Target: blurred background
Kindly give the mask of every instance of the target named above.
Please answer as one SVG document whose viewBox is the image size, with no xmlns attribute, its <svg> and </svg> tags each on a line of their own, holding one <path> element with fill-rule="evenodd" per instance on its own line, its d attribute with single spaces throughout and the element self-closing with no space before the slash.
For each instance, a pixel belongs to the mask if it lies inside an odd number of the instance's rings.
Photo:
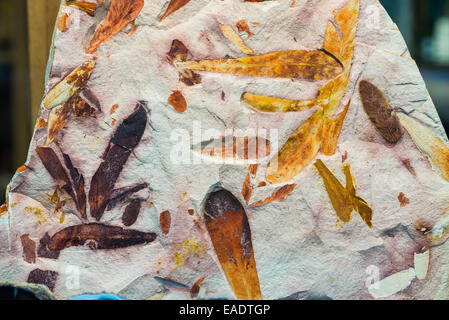
<svg viewBox="0 0 449 320">
<path fill-rule="evenodd" d="M 44 80 L 49 48 L 60 0 L 0 0 L 0 108 L 3 114 L 0 118 L 0 205 L 4 200 L 4 191 L 16 169 L 25 162 L 27 153 L 44 88 Z M 447 132 L 449 132 L 449 0 L 380 0 L 398 25 L 410 49 L 412 56 L 416 59 Z"/>
</svg>

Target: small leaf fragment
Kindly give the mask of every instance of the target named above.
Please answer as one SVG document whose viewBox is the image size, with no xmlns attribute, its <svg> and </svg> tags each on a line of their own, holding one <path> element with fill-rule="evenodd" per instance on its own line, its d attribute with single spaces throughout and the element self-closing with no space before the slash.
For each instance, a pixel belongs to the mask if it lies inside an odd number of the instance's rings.
<svg viewBox="0 0 449 320">
<path fill-rule="evenodd" d="M 139 215 L 141 209 L 142 203 L 140 199 L 133 199 L 126 208 L 124 213 L 122 217 L 122 221 L 124 226 L 129 227 L 133 225 L 136 222 Z"/>
<path fill-rule="evenodd" d="M 96 3 L 84 1 L 70 0 L 69 0 L 65 2 L 67 5 L 75 7 L 85 12 L 91 16 L 95 16 L 95 12 L 97 7 Z"/>
<path fill-rule="evenodd" d="M 160 215 L 160 224 L 163 234 L 166 235 L 170 232 L 171 222 L 171 216 L 169 211 L 167 210 L 165 211 L 163 211 Z"/>
<path fill-rule="evenodd" d="M 250 205 L 256 207 L 263 206 L 270 203 L 283 201 L 292 193 L 296 186 L 296 184 L 292 184 L 290 185 L 286 185 L 282 187 L 276 191 L 270 196 L 267 199 L 253 203 Z"/>
<path fill-rule="evenodd" d="M 230 26 L 222 24 L 220 24 L 220 27 L 222 31 L 226 38 L 228 38 L 239 50 L 248 55 L 253 55 L 255 52 L 245 44 L 243 40 Z"/>
<path fill-rule="evenodd" d="M 328 117 L 324 117 L 323 122 L 323 130 L 322 141 L 321 152 L 326 155 L 331 156 L 335 154 L 337 149 L 338 140 L 340 136 L 344 121 L 348 112 L 351 101 L 349 101 L 344 110 L 339 116 L 334 119 Z"/>
<path fill-rule="evenodd" d="M 445 179 L 449 181 L 449 147 L 439 139 L 429 130 L 421 124 L 406 115 L 401 113 L 398 116 L 402 125 L 408 132 L 416 145 L 429 159 L 434 169 Z"/>
<path fill-rule="evenodd" d="M 177 91 L 173 91 L 173 92 L 168 99 L 168 103 L 179 113 L 182 113 L 186 111 L 187 109 L 187 104 L 186 100 L 183 95 L 180 91 L 176 90 Z"/>
</svg>

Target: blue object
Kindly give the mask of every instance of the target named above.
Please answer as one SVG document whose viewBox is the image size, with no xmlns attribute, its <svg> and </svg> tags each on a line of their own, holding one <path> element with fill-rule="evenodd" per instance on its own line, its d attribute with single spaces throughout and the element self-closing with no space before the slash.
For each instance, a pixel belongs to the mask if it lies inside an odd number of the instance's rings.
<svg viewBox="0 0 449 320">
<path fill-rule="evenodd" d="M 115 300 L 129 300 L 119 296 L 110 294 L 85 294 L 75 297 L 69 299 L 72 300 Z"/>
</svg>

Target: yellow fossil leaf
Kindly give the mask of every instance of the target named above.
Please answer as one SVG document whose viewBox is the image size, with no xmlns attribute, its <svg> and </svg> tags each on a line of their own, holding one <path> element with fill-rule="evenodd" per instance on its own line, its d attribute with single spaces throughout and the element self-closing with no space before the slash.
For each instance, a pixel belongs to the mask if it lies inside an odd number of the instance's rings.
<svg viewBox="0 0 449 320">
<path fill-rule="evenodd" d="M 336 118 L 324 117 L 323 122 L 323 127 L 322 142 L 321 151 L 323 154 L 331 156 L 335 154 L 337 147 L 338 140 L 343 126 L 344 121 L 346 117 L 351 101 L 349 101 L 342 113 Z"/>
<path fill-rule="evenodd" d="M 94 59 L 92 59 L 84 63 L 75 69 L 67 76 L 61 81 L 51 89 L 44 99 L 43 103 L 45 107 L 50 109 L 65 103 L 79 91 L 85 84 L 89 78 L 94 68 L 96 63 Z"/>
<path fill-rule="evenodd" d="M 203 71 L 260 77 L 279 78 L 289 78 L 313 80 L 326 80 L 333 79 L 343 72 L 343 68 L 339 61 L 329 54 L 321 50 L 314 50 L 310 51 L 302 50 L 289 50 L 233 59 L 210 60 L 194 61 L 178 61 L 175 64 L 178 69 L 187 69 Z"/>
<path fill-rule="evenodd" d="M 254 50 L 247 46 L 244 42 L 240 35 L 235 32 L 230 26 L 222 24 L 220 24 L 220 27 L 224 35 L 232 42 L 233 42 L 236 47 L 245 54 L 252 55 L 255 53 Z"/>
<path fill-rule="evenodd" d="M 320 148 L 323 122 L 322 110 L 319 110 L 297 129 L 291 136 L 275 158 L 271 160 L 268 166 L 266 180 L 272 183 L 281 183 L 289 180 L 293 178 L 305 167 L 312 161 L 317 154 Z"/>
<path fill-rule="evenodd" d="M 54 108 L 51 111 L 48 119 L 47 138 L 45 146 L 49 146 L 53 141 L 56 137 L 59 132 L 64 128 L 68 121 L 72 108 L 70 104 L 67 103 Z"/>
<path fill-rule="evenodd" d="M 372 222 L 372 210 L 365 200 L 357 196 L 349 164 L 343 166 L 342 169 L 346 179 L 346 187 L 344 187 L 331 171 L 327 167 L 322 160 L 318 159 L 314 164 L 324 183 L 327 192 L 333 207 L 337 214 L 337 215 L 342 222 L 347 223 L 351 221 L 352 217 L 352 213 L 354 210 L 358 212 L 364 222 L 371 228 L 373 227 Z"/>
<path fill-rule="evenodd" d="M 334 24 L 330 21 L 329 20 L 326 30 L 325 34 L 325 38 L 323 48 L 327 51 L 338 57 L 341 55 L 342 45 L 342 40 Z"/>
<path fill-rule="evenodd" d="M 76 1 L 70 0 L 72 1 L 66 1 L 66 3 L 67 5 L 75 7 L 85 12 L 91 16 L 95 16 L 95 13 L 97 5 L 98 4 L 90 2 L 82 1 Z"/>
<path fill-rule="evenodd" d="M 318 105 L 322 101 L 314 100 L 288 100 L 280 98 L 257 95 L 249 93 L 244 93 L 242 96 L 242 100 L 253 108 L 260 112 L 295 112 L 308 110 Z"/>
<path fill-rule="evenodd" d="M 404 114 L 398 114 L 401 123 L 411 136 L 416 145 L 429 159 L 434 169 L 445 179 L 449 181 L 449 147 L 439 139 L 428 129 L 416 121 Z"/>
</svg>

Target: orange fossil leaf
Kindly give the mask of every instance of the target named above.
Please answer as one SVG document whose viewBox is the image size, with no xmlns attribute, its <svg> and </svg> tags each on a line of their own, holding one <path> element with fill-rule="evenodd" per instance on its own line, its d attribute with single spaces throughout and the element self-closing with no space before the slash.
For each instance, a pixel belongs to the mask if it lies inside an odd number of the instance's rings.
<svg viewBox="0 0 449 320">
<path fill-rule="evenodd" d="M 226 38 L 228 38 L 239 50 L 248 55 L 252 55 L 255 53 L 254 50 L 247 46 L 244 42 L 240 35 L 235 32 L 230 26 L 222 24 L 220 24 L 220 27 L 222 31 Z"/>
<path fill-rule="evenodd" d="M 186 5 L 191 1 L 189 0 L 171 0 L 165 12 L 158 22 L 161 22 L 169 16 Z"/>
<path fill-rule="evenodd" d="M 290 185 L 286 185 L 282 187 L 276 191 L 270 196 L 264 200 L 263 201 L 259 201 L 251 204 L 251 206 L 263 206 L 270 203 L 284 201 L 287 197 L 289 195 L 292 193 L 296 186 L 296 184 L 292 184 Z"/>
<path fill-rule="evenodd" d="M 17 169 L 17 172 L 20 173 L 27 171 L 29 168 L 25 165 L 23 165 Z"/>
<path fill-rule="evenodd" d="M 140 13 L 144 5 L 144 0 L 112 0 L 106 18 L 97 29 L 85 53 L 91 54 L 95 53 L 101 44 L 109 40 L 113 36 L 125 28 L 130 23 L 135 20 Z"/>
<path fill-rule="evenodd" d="M 175 91 L 173 91 L 173 92 L 168 99 L 168 103 L 179 113 L 182 113 L 186 111 L 187 109 L 187 103 L 185 98 L 181 92 L 177 90 Z"/>
<path fill-rule="evenodd" d="M 247 205 L 252 195 L 254 189 L 253 188 L 251 184 L 251 177 L 256 175 L 258 167 L 258 166 L 259 165 L 255 164 L 254 165 L 250 165 L 243 185 L 241 193 L 246 202 Z"/>
<path fill-rule="evenodd" d="M 38 129 L 40 129 L 46 126 L 47 124 L 48 123 L 44 120 L 46 119 L 40 118 L 38 123 L 36 127 Z"/>
<path fill-rule="evenodd" d="M 214 139 L 201 143 L 201 147 L 194 147 L 192 151 L 201 152 L 202 155 L 209 157 L 221 159 L 248 160 L 262 159 L 270 155 L 271 147 L 270 141 L 264 138 L 251 136 L 252 137 L 239 137 L 232 136 L 219 139 Z"/>
<path fill-rule="evenodd" d="M 296 112 L 308 110 L 320 104 L 318 100 L 303 100 L 299 101 L 295 100 L 288 100 L 280 98 L 252 94 L 250 93 L 244 93 L 242 96 L 242 101 L 246 103 L 253 108 L 260 112 Z"/>
<path fill-rule="evenodd" d="M 171 216 L 169 211 L 167 210 L 165 211 L 163 211 L 160 215 L 160 224 L 163 234 L 167 235 L 170 231 L 171 223 Z"/>
<path fill-rule="evenodd" d="M 409 203 L 410 205 L 410 200 L 407 198 L 403 192 L 400 192 L 399 196 L 398 194 L 398 200 L 400 203 L 400 207 L 404 207 L 408 205 Z"/>
<path fill-rule="evenodd" d="M 323 122 L 323 130 L 322 141 L 321 152 L 326 155 L 331 156 L 335 154 L 337 148 L 338 140 L 340 136 L 344 121 L 346 117 L 351 101 L 349 101 L 344 110 L 337 118 L 332 118 L 324 117 Z"/>
<path fill-rule="evenodd" d="M 62 32 L 68 29 L 69 25 L 69 17 L 67 13 L 64 14 L 59 17 L 58 21 L 57 26 L 60 31 Z"/>
<path fill-rule="evenodd" d="M 83 1 L 66 1 L 67 5 L 69 5 L 77 8 L 85 12 L 91 16 L 95 16 L 95 12 L 97 7 L 96 3 Z"/>
<path fill-rule="evenodd" d="M 0 206 L 0 218 L 8 212 L 8 200 L 6 200 L 6 203 Z"/>
<path fill-rule="evenodd" d="M 110 115 L 112 115 L 116 112 L 119 107 L 119 106 L 120 105 L 116 104 L 112 106 L 110 110 Z"/>
<path fill-rule="evenodd" d="M 275 158 L 271 160 L 268 166 L 266 180 L 272 183 L 281 183 L 292 179 L 305 167 L 314 159 L 320 149 L 323 123 L 322 116 L 322 110 L 319 110 L 297 129 L 291 136 Z"/>
<path fill-rule="evenodd" d="M 180 61 L 174 64 L 180 69 L 185 69 L 250 76 L 258 77 L 281 78 L 289 78 L 313 80 L 326 80 L 333 79 L 338 76 L 343 72 L 343 68 L 339 61 L 329 54 L 321 50 L 314 50 L 310 51 L 302 50 L 290 50 L 234 59 L 209 60 L 197 61 Z"/>
<path fill-rule="evenodd" d="M 415 144 L 429 159 L 434 169 L 445 179 L 449 181 L 449 149 L 447 145 L 439 139 L 429 130 L 421 124 L 404 114 L 398 114 L 401 123 L 411 136 Z"/>
<path fill-rule="evenodd" d="M 323 48 L 337 57 L 340 57 L 343 44 L 342 45 L 342 40 L 335 25 L 330 21 L 329 20 L 326 30 L 325 34 L 325 38 Z"/>
<path fill-rule="evenodd" d="M 238 30 L 238 32 L 243 33 L 241 32 L 246 32 L 249 38 L 250 37 L 256 35 L 250 31 L 250 28 L 247 21 L 245 20 L 239 20 L 236 24 L 236 26 Z"/>
<path fill-rule="evenodd" d="M 192 287 L 190 291 L 190 297 L 193 298 L 197 297 L 200 290 L 200 287 L 201 285 L 207 277 L 208 276 L 204 276 L 195 282 L 195 283 Z"/>
<path fill-rule="evenodd" d="M 365 80 L 362 80 L 359 85 L 359 91 L 363 106 L 365 111 L 377 130 L 388 143 L 397 143 L 401 138 L 403 134 L 402 127 L 399 119 L 396 113 L 390 105 L 389 101 L 382 92 L 376 86 Z"/>
<path fill-rule="evenodd" d="M 246 213 L 241 203 L 228 191 L 223 189 L 219 189 L 210 193 L 206 198 L 204 210 L 204 217 L 207 229 L 212 241 L 213 246 L 228 281 L 235 295 L 238 299 L 251 300 L 261 300 L 262 298 L 252 243 L 250 227 Z"/>
<path fill-rule="evenodd" d="M 366 224 L 371 228 L 372 228 L 371 218 L 372 220 L 372 211 L 366 201 L 356 196 L 354 184 L 349 165 L 344 165 L 343 169 L 346 179 L 346 189 L 335 176 L 327 167 L 322 160 L 318 159 L 314 164 L 324 183 L 327 192 L 333 207 L 336 212 L 338 217 L 342 222 L 347 223 L 351 221 L 352 217 L 352 213 L 354 210 L 358 212 Z"/>
</svg>

